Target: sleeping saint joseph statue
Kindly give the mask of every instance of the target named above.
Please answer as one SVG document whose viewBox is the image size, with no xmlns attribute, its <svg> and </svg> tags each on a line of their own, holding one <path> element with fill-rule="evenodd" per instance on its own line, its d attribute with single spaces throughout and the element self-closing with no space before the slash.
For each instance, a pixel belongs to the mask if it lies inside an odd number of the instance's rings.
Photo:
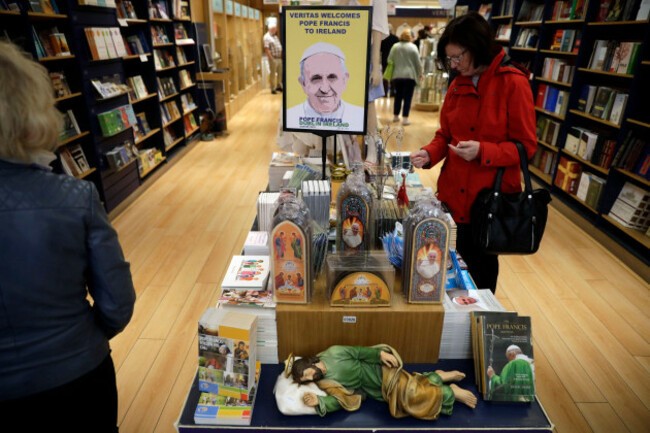
<svg viewBox="0 0 650 433">
<path fill-rule="evenodd" d="M 307 392 L 303 398 L 305 404 L 316 409 L 317 413 L 321 415 L 341 409 L 352 411 L 359 409 L 362 400 L 366 395 L 374 399 L 387 402 L 391 415 L 396 418 L 411 416 L 422 419 L 431 420 L 437 419 L 440 413 L 451 415 L 455 400 L 461 402 L 472 408 L 476 407 L 477 399 L 472 392 L 465 390 L 450 382 L 458 382 L 464 378 L 465 374 L 458 371 L 447 372 L 440 370 L 433 372 L 412 374 L 405 371 L 399 354 L 388 345 L 380 345 L 369 347 L 335 345 L 313 357 L 300 358 L 290 367 L 293 380 L 299 383 L 315 382 L 319 388 L 326 392 L 328 396 L 320 396 Z"/>
</svg>

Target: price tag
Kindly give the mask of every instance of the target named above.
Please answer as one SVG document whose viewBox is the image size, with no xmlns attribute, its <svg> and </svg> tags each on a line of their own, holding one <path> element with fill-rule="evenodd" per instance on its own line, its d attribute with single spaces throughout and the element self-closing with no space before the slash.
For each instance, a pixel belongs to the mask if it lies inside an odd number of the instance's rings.
<svg viewBox="0 0 650 433">
<path fill-rule="evenodd" d="M 141 54 L 140 57 L 140 61 L 143 62 L 148 62 L 148 59 L 146 55 L 145 54 Z"/>
<path fill-rule="evenodd" d="M 121 27 L 128 27 L 128 24 L 127 19 L 123 18 L 117 18 L 118 22 Z"/>
<path fill-rule="evenodd" d="M 356 323 L 356 316 L 343 316 L 342 322 L 345 323 Z"/>
</svg>

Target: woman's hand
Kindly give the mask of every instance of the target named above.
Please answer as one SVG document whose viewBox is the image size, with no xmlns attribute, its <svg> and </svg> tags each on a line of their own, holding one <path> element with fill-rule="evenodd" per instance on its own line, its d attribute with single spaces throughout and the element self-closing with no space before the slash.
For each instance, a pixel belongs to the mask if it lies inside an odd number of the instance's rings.
<svg viewBox="0 0 650 433">
<path fill-rule="evenodd" d="M 385 351 L 381 351 L 380 354 L 380 359 L 382 363 L 388 367 L 392 367 L 393 368 L 398 367 L 399 364 L 395 356 L 391 353 Z"/>
<path fill-rule="evenodd" d="M 459 141 L 456 146 L 450 144 L 448 145 L 451 150 L 459 156 L 468 162 L 474 160 L 477 156 L 479 152 L 480 148 L 480 142 L 472 140 L 466 141 Z"/>
<path fill-rule="evenodd" d="M 424 150 L 420 150 L 410 154 L 410 160 L 413 166 L 417 168 L 421 168 L 430 163 L 430 158 L 428 152 Z"/>
</svg>

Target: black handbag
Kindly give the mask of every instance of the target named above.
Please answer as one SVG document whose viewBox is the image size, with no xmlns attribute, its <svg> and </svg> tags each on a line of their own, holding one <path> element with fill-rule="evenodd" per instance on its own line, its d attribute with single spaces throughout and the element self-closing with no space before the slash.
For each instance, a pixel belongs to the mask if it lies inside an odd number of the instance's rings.
<svg viewBox="0 0 650 433">
<path fill-rule="evenodd" d="M 528 159 L 523 145 L 515 141 L 520 157 L 520 163 L 525 185 L 525 190 L 518 193 L 502 193 L 500 189 L 505 168 L 499 167 L 493 188 L 486 188 L 480 191 L 471 208 L 472 232 L 476 247 L 489 254 L 533 254 L 538 250 L 545 228 L 548 212 L 547 206 L 551 199 L 549 191 L 545 189 L 532 190 L 530 175 L 528 169 Z"/>
</svg>

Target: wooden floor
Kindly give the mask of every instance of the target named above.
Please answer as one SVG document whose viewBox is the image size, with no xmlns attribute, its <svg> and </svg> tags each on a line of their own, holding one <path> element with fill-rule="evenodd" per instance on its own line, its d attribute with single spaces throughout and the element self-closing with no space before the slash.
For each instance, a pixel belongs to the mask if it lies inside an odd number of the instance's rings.
<svg viewBox="0 0 650 433">
<path fill-rule="evenodd" d="M 200 142 L 113 221 L 131 268 L 137 292 L 135 315 L 126 330 L 111 342 L 116 367 L 119 392 L 119 420 L 121 433 L 176 432 L 174 425 L 197 367 L 197 321 L 206 308 L 216 303 L 218 287 L 231 256 L 239 252 L 254 217 L 256 194 L 267 186 L 267 165 L 272 152 L 278 150 L 275 140 L 282 97 L 265 91 L 259 94 L 229 121 L 230 136 L 210 142 Z M 649 432 L 650 423 L 650 287 L 580 229 L 551 208 L 545 238 L 537 255 L 522 257 L 502 257 L 497 297 L 507 308 L 532 317 L 535 349 L 537 393 L 558 432 Z M 414 150 L 429 142 L 437 126 L 437 113 L 412 111 L 401 150 Z M 390 100 L 377 101 L 378 116 L 385 124 L 393 117 Z M 435 186 L 436 169 L 419 172 L 425 185 Z"/>
</svg>

